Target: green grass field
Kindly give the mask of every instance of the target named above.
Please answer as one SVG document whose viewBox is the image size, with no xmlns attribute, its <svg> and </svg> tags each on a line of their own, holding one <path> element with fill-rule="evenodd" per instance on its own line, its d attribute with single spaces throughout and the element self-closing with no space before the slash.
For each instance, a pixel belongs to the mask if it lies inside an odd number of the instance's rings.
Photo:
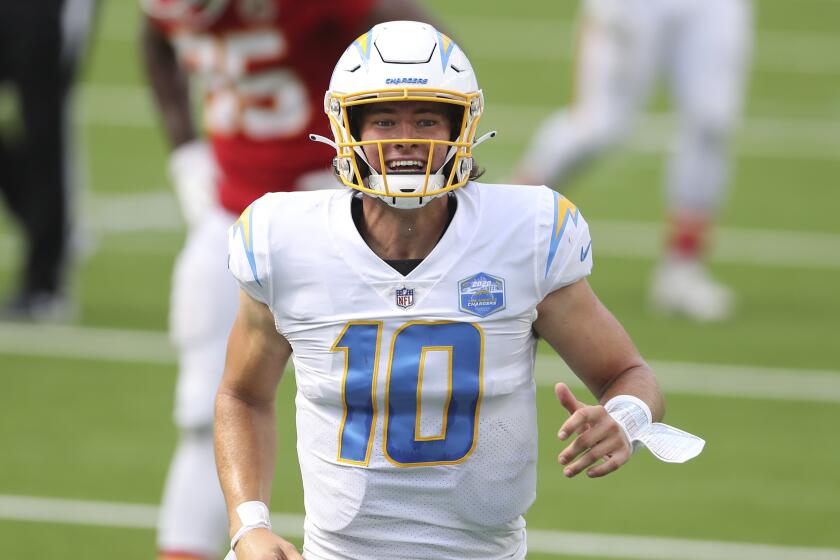
<svg viewBox="0 0 840 560">
<path fill-rule="evenodd" d="M 755 1 L 756 46 L 745 117 L 734 143 L 736 169 L 712 267 L 739 295 L 739 316 L 723 325 L 702 325 L 650 316 L 643 298 L 661 240 L 663 150 L 658 136 L 673 130 L 672 120 L 645 124 L 618 149 L 567 189 L 592 226 L 596 266 L 590 282 L 630 332 L 645 356 L 658 365 L 669 402 L 668 422 L 706 437 L 707 447 L 701 458 L 682 466 L 664 465 L 641 453 L 621 471 L 603 480 L 564 479 L 554 459 L 560 448 L 553 435 L 565 416 L 548 385 L 539 386 L 541 445 L 538 498 L 528 515 L 529 527 L 537 530 L 705 541 L 714 546 L 687 557 L 680 546 L 661 541 L 665 553 L 619 551 L 550 553 L 551 545 L 541 546 L 529 559 L 601 557 L 682 558 L 840 558 L 840 216 L 840 3 L 831 0 Z M 8 505 L 10 496 L 155 506 L 177 434 L 170 420 L 176 369 L 164 341 L 171 267 L 184 236 L 165 178 L 166 148 L 139 69 L 136 39 L 139 14 L 134 0 L 107 0 L 79 97 L 80 138 L 89 184 L 80 201 L 86 226 L 80 239 L 86 253 L 73 276 L 80 317 L 67 331 L 32 331 L 0 324 L 0 536 L 4 558 L 152 559 L 155 534 L 147 511 L 133 524 L 116 515 L 96 521 L 73 517 L 35 521 Z M 433 2 L 426 3 L 458 39 L 474 63 L 488 103 L 483 130 L 498 128 L 500 137 L 477 150 L 489 181 L 507 178 L 539 118 L 569 100 L 575 2 Z M 292 376 L 281 387 L 281 453 L 271 510 L 302 514 L 302 495 L 293 444 Z M 10 293 L 21 244 L 8 217 L 0 214 L 0 296 Z M 725 549 L 719 543 L 762 543 L 770 548 Z M 658 94 L 651 111 L 659 116 L 667 110 L 667 95 Z M 89 329 L 116 329 L 116 344 Z M 149 338 L 133 338 L 131 331 L 153 332 Z M 813 554 L 781 547 L 814 547 Z M 679 378 L 689 363 L 695 373 Z"/>
</svg>

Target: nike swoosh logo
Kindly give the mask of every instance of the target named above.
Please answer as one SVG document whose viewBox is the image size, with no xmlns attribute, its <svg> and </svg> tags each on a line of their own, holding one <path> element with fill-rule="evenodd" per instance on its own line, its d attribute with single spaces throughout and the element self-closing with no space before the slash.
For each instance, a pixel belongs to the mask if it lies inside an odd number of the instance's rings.
<svg viewBox="0 0 840 560">
<path fill-rule="evenodd" d="M 591 239 L 589 243 L 585 248 L 581 248 L 580 259 L 581 262 L 585 261 L 590 251 L 592 243 Z"/>
</svg>

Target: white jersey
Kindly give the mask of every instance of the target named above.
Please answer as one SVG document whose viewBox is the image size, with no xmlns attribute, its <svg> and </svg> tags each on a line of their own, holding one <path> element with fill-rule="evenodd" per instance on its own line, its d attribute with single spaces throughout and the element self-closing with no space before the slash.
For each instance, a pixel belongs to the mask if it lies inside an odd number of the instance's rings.
<svg viewBox="0 0 840 560">
<path fill-rule="evenodd" d="M 535 497 L 537 449 L 534 367 L 536 340 L 532 328 L 538 303 L 549 293 L 591 273 L 591 243 L 586 223 L 574 205 L 548 188 L 470 183 L 454 192 L 458 207 L 449 227 L 432 252 L 405 277 L 376 256 L 358 233 L 351 215 L 352 190 L 267 194 L 249 207 L 231 231 L 229 267 L 247 293 L 270 306 L 279 332 L 292 344 L 296 374 L 297 444 L 304 487 L 306 516 L 304 554 L 307 560 L 359 559 L 516 559 L 526 557 L 524 514 Z"/>
</svg>

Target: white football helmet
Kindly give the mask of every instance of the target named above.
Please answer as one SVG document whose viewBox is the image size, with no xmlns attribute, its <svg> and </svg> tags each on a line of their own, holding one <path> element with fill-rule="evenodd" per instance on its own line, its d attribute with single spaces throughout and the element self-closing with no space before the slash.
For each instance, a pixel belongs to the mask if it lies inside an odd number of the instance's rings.
<svg viewBox="0 0 840 560">
<path fill-rule="evenodd" d="M 476 130 L 484 108 L 484 100 L 471 65 L 463 51 L 449 38 L 428 24 L 409 21 L 395 21 L 376 25 L 349 46 L 337 63 L 325 99 L 325 111 L 329 119 L 335 142 L 313 134 L 311 139 L 327 143 L 336 149 L 334 168 L 342 184 L 380 198 L 393 207 L 406 209 L 422 207 L 432 199 L 467 183 L 473 168 L 472 147 L 496 134 L 490 133 L 474 142 Z M 362 141 L 355 137 L 351 128 L 353 108 L 362 105 L 397 101 L 419 101 L 441 103 L 455 107 L 460 121 L 455 123 L 453 137 L 447 141 L 424 139 L 395 139 Z M 388 173 L 383 160 L 383 143 L 409 143 L 429 146 L 428 162 L 424 173 L 402 174 Z M 376 171 L 366 159 L 362 146 L 378 144 L 381 173 Z M 440 169 L 430 169 L 434 148 L 441 145 L 449 146 L 445 160 Z"/>
<path fill-rule="evenodd" d="M 192 28 L 202 28 L 210 25 L 218 19 L 228 4 L 230 0 L 141 0 L 141 6 L 148 15 L 157 19 L 186 26 Z"/>
</svg>

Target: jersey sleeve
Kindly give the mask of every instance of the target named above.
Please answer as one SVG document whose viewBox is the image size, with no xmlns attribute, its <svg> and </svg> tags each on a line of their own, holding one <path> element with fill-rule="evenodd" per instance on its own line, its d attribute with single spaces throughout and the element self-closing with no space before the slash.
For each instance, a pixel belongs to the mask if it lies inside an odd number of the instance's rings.
<svg viewBox="0 0 840 560">
<path fill-rule="evenodd" d="M 252 297 L 266 305 L 270 305 L 270 266 L 268 250 L 268 215 L 262 211 L 265 207 L 257 200 L 245 209 L 240 217 L 228 232 L 228 267 L 242 289 Z"/>
<path fill-rule="evenodd" d="M 538 264 L 537 269 L 539 290 L 541 298 L 558 289 L 573 283 L 591 274 L 592 266 L 592 242 L 589 231 L 588 225 L 577 207 L 568 199 L 556 192 L 547 189 L 541 205 L 537 229 L 538 243 Z"/>
</svg>

